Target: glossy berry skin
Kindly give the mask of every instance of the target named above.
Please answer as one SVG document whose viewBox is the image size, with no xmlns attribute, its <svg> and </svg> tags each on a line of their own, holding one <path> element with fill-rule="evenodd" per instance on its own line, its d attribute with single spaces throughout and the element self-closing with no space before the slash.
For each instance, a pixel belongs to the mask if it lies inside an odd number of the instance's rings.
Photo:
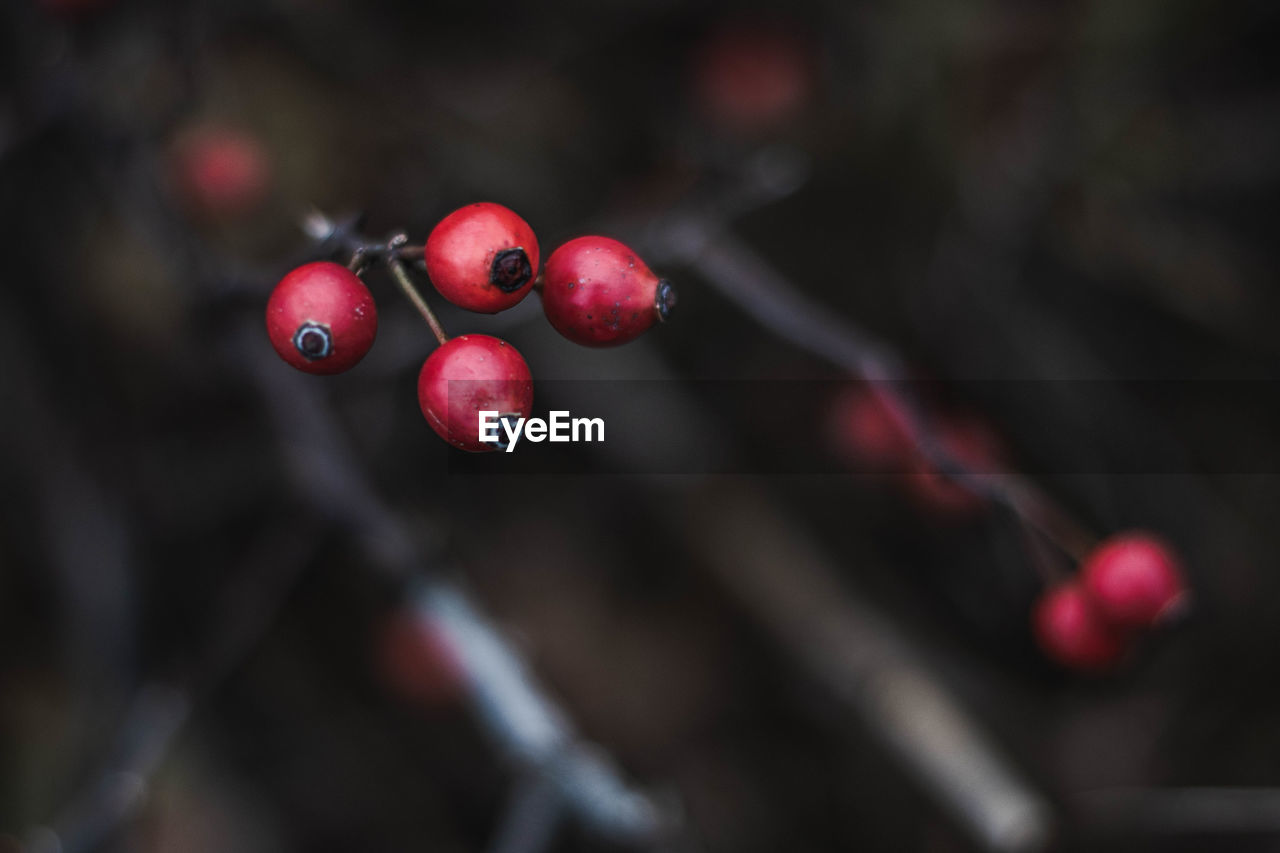
<svg viewBox="0 0 1280 853">
<path fill-rule="evenodd" d="M 469 334 L 450 339 L 434 351 L 425 361 L 419 375 L 418 386 L 419 403 L 424 416 L 434 431 L 454 447 L 471 452 L 493 451 L 503 446 L 481 442 L 479 436 L 479 412 L 492 411 L 528 418 L 532 410 L 532 378 L 527 364 L 515 348 L 503 340 L 483 334 Z"/>
<path fill-rule="evenodd" d="M 424 259 L 430 279 L 443 298 L 462 308 L 481 313 L 496 313 L 518 304 L 531 290 L 540 262 L 539 247 L 533 231 L 523 219 L 504 206 L 492 203 L 476 203 L 456 210 L 438 223 L 429 235 L 425 247 Z"/>
<path fill-rule="evenodd" d="M 229 217 L 247 212 L 264 200 L 270 185 L 271 169 L 268 154 L 255 136 L 233 128 L 213 126 L 188 131 L 175 145 L 172 166 L 175 183 L 183 201 L 194 212 L 214 217 Z"/>
<path fill-rule="evenodd" d="M 272 345 L 283 360 L 298 369 L 311 374 L 328 375 L 348 370 L 360 361 L 372 346 L 377 333 L 377 312 L 372 296 L 360 278 L 345 267 L 331 262 L 313 262 L 296 268 L 281 280 L 269 298 L 266 314 L 267 331 Z"/>
<path fill-rule="evenodd" d="M 1056 587 L 1043 595 L 1033 609 L 1033 629 L 1040 646 L 1048 657 L 1066 667 L 1085 672 L 1100 672 L 1111 668 L 1121 660 L 1127 649 L 1127 640 L 1123 633 L 1107 622 L 1094 606 L 1090 598 L 1077 582 Z"/>
<path fill-rule="evenodd" d="M 447 636 L 428 618 L 410 608 L 403 608 L 392 613 L 381 627 L 377 637 L 376 658 L 377 669 L 386 685 L 404 699 L 425 709 L 433 710 L 449 706 L 461 698 L 465 687 L 464 670 Z"/>
<path fill-rule="evenodd" d="M 552 326 L 569 340 L 585 346 L 600 347 L 619 345 L 633 340 L 656 323 L 667 319 L 676 302 L 675 291 L 669 282 L 658 278 L 632 250 L 619 241 L 599 236 L 586 236 L 569 241 L 558 248 L 548 260 L 544 274 L 543 303 L 545 313 Z"/>
<path fill-rule="evenodd" d="M 1177 557 L 1168 545 L 1156 537 L 1140 533 L 1129 533 L 1114 537 L 1104 542 L 1087 557 L 1081 570 L 1082 582 L 1094 605 L 1107 619 L 1120 626 L 1134 628 L 1148 627 L 1177 612 L 1187 596 L 1183 572 Z"/>
</svg>

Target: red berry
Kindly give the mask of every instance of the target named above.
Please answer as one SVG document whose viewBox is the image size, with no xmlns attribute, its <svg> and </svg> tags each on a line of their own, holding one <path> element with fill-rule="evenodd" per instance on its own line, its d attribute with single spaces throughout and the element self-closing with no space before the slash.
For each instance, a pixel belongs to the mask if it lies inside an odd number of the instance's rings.
<svg viewBox="0 0 1280 853">
<path fill-rule="evenodd" d="M 451 339 L 434 351 L 424 362 L 418 381 L 419 403 L 425 418 L 437 434 L 456 447 L 472 452 L 493 451 L 505 445 L 481 442 L 479 418 L 482 411 L 494 411 L 527 419 L 532 411 L 532 378 L 527 364 L 515 348 L 503 340 L 483 334 L 470 334 Z"/>
<path fill-rule="evenodd" d="M 273 291 L 268 302 L 266 316 L 268 334 L 273 346 L 283 360 L 302 371 L 314 374 L 335 374 L 349 369 L 359 362 L 372 346 L 377 332 L 377 312 L 372 296 L 359 277 L 345 267 L 331 262 L 313 262 L 296 268 L 282 279 Z"/>
<path fill-rule="evenodd" d="M 380 630 L 376 648 L 378 670 L 386 685 L 407 700 L 426 708 L 434 709 L 449 705 L 460 698 L 465 682 L 464 670 L 447 637 L 426 617 L 409 609 L 394 612 Z"/>
<path fill-rule="evenodd" d="M 622 344 L 634 339 L 654 324 L 667 319 L 676 302 L 676 295 L 671 283 L 657 277 L 625 244 L 606 237 L 588 236 L 572 240 L 559 247 L 548 260 L 544 275 L 543 298 L 544 311 L 552 326 L 569 340 L 587 346 L 603 347 Z"/>
<path fill-rule="evenodd" d="M 1156 537 L 1141 533 L 1128 533 L 1106 540 L 1086 558 L 1081 571 L 1083 585 L 1098 610 L 1108 619 L 1117 625 L 1136 628 L 1147 627 L 1176 612 L 1186 599 L 1187 593 L 1179 560 L 1168 545 Z"/>
<path fill-rule="evenodd" d="M 264 199 L 269 185 L 271 169 L 268 156 L 257 138 L 247 133 L 229 127 L 205 127 L 190 131 L 174 146 L 173 167 L 175 182 L 185 202 L 196 211 L 216 217 L 229 216 L 246 212 Z"/>
<path fill-rule="evenodd" d="M 1036 604 L 1033 613 L 1033 625 L 1036 636 L 1045 654 L 1060 664 L 1073 669 L 1095 672 L 1108 669 L 1117 663 L 1126 652 L 1126 638 L 1103 618 L 1081 586 L 1075 582 L 1054 588 L 1044 594 Z"/>
<path fill-rule="evenodd" d="M 954 460 L 979 477 L 1000 472 L 1005 456 L 1002 442 L 984 420 L 970 416 L 950 416 L 937 420 L 937 442 Z M 922 506 L 941 515 L 955 517 L 971 516 L 985 506 L 984 498 L 970 489 L 939 472 L 925 458 L 917 456 L 913 464 L 915 470 L 906 478 L 911 493 Z"/>
<path fill-rule="evenodd" d="M 539 266 L 539 247 L 533 231 L 524 220 L 508 208 L 492 203 L 476 203 L 456 210 L 438 223 L 427 238 L 424 257 L 429 277 L 442 296 L 459 307 L 480 313 L 494 313 L 510 308 L 522 300 L 530 291 Z"/>
<path fill-rule="evenodd" d="M 850 388 L 837 399 L 833 407 L 832 430 L 837 449 L 861 472 L 881 474 L 906 471 L 915 461 L 915 449 L 906 415 L 896 400 L 883 388 L 873 383 L 860 383 Z"/>
<path fill-rule="evenodd" d="M 733 131 L 752 132 L 776 127 L 795 117 L 811 95 L 815 75 L 811 49 L 806 40 L 778 22 L 751 21 L 727 24 L 711 35 L 695 57 L 694 78 L 695 92 L 701 107 L 711 120 Z"/>
</svg>

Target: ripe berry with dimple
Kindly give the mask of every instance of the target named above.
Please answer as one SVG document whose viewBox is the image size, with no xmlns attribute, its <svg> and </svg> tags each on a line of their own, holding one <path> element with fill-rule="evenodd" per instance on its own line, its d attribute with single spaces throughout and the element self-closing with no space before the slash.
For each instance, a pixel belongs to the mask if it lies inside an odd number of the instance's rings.
<svg viewBox="0 0 1280 853">
<path fill-rule="evenodd" d="M 545 314 L 554 328 L 571 341 L 588 346 L 602 347 L 622 344 L 634 339 L 656 323 L 667 319 L 676 302 L 676 293 L 670 282 L 658 278 L 632 250 L 619 241 L 599 236 L 587 236 L 572 240 L 559 247 L 548 260 L 544 274 L 543 303 Z"/>
<path fill-rule="evenodd" d="M 314 262 L 298 267 L 286 275 L 273 290 L 267 305 L 266 320 L 270 341 L 281 358 L 299 370 L 314 374 L 335 374 L 351 368 L 361 360 L 373 344 L 377 329 L 377 312 L 372 296 L 362 281 L 346 267 L 330 262 Z"/>
<path fill-rule="evenodd" d="M 496 411 L 501 416 L 528 418 L 532 410 L 532 378 L 527 364 L 515 348 L 505 341 L 484 334 L 469 334 L 450 339 L 433 352 L 425 361 L 419 375 L 418 388 L 419 403 L 424 416 L 435 432 L 455 447 L 472 452 L 493 451 L 506 445 L 481 442 L 478 417 L 482 411 Z M 503 428 L 499 425 L 498 436 L 504 436 Z"/>
<path fill-rule="evenodd" d="M 1081 570 L 1083 585 L 1097 609 L 1108 619 L 1118 625 L 1137 628 L 1150 626 L 1175 613 L 1186 600 L 1187 593 L 1179 560 L 1170 547 L 1155 536 L 1141 533 L 1128 533 L 1113 537 L 1102 544 L 1087 557 Z"/>
<path fill-rule="evenodd" d="M 231 127 L 209 126 L 188 131 L 174 146 L 172 165 L 174 180 L 185 204 L 196 212 L 217 217 L 226 217 L 246 212 L 264 200 L 270 183 L 271 170 L 268 154 L 255 136 Z"/>
<path fill-rule="evenodd" d="M 1036 637 L 1046 655 L 1063 666 L 1087 672 L 1099 672 L 1110 668 L 1120 661 L 1127 649 L 1127 638 L 1115 627 L 1105 620 L 1083 588 L 1077 582 L 1059 586 L 1045 593 L 1035 606 L 1033 613 L 1033 626 Z"/>
<path fill-rule="evenodd" d="M 480 313 L 495 313 L 511 307 L 521 301 L 530 291 L 539 266 L 539 247 L 533 231 L 523 219 L 504 206 L 492 203 L 476 203 L 456 210 L 438 223 L 427 238 L 424 259 L 429 277 L 442 296 L 459 307 Z"/>
</svg>

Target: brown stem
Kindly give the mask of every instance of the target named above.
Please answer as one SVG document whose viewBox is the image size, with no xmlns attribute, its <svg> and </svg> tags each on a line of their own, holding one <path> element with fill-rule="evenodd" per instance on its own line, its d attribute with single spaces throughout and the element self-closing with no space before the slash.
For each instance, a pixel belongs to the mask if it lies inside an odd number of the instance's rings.
<svg viewBox="0 0 1280 853">
<path fill-rule="evenodd" d="M 367 263 L 367 256 L 363 247 L 359 247 L 354 250 L 347 266 L 350 270 L 358 275 Z"/>
<path fill-rule="evenodd" d="M 383 259 L 394 280 L 409 300 L 424 318 L 440 345 L 444 345 L 448 341 L 448 337 L 438 319 L 412 281 L 398 251 L 407 241 L 407 237 L 399 233 L 388 242 L 389 250 Z"/>
</svg>

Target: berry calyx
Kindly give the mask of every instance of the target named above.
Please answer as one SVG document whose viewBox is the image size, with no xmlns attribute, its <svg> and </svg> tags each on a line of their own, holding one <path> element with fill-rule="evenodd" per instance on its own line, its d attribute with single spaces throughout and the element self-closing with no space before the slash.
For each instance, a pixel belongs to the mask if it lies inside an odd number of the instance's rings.
<svg viewBox="0 0 1280 853">
<path fill-rule="evenodd" d="M 532 411 L 532 377 L 527 364 L 517 350 L 506 341 L 484 334 L 469 334 L 450 339 L 433 352 L 423 364 L 418 381 L 419 403 L 424 416 L 434 431 L 454 447 L 471 452 L 493 451 L 505 446 L 500 437 L 498 444 L 480 441 L 480 412 L 497 411 L 500 417 L 528 418 Z"/>
<path fill-rule="evenodd" d="M 532 288 L 540 260 L 538 243 L 531 227 L 509 208 L 493 203 L 476 203 L 456 210 L 437 224 L 426 241 L 424 259 L 428 273 L 435 287 L 445 299 L 462 308 L 481 313 L 494 313 L 510 308 L 522 300 Z"/>
<path fill-rule="evenodd" d="M 1087 593 L 1100 613 L 1118 626 L 1138 628 L 1151 626 L 1175 614 L 1187 600 L 1187 591 L 1180 562 L 1171 548 L 1157 537 L 1142 533 L 1128 533 L 1113 537 L 1104 542 L 1087 557 L 1081 569 L 1082 582 Z"/>
<path fill-rule="evenodd" d="M 1127 647 L 1126 637 L 1105 619 L 1079 583 L 1069 583 L 1057 587 L 1044 594 L 1036 604 L 1033 611 L 1033 625 L 1035 636 L 1046 655 L 1058 663 L 1069 668 L 1087 672 L 1101 672 L 1113 667 L 1125 654 Z"/>
<path fill-rule="evenodd" d="M 676 303 L 676 291 L 669 281 L 658 278 L 631 249 L 619 241 L 599 236 L 586 236 L 569 241 L 558 248 L 547 261 L 542 294 L 545 314 L 554 328 L 570 340 L 585 346 L 603 347 L 623 344 L 637 337 L 653 325 L 668 318 Z"/>
<path fill-rule="evenodd" d="M 372 295 L 357 275 L 339 264 L 324 261 L 305 264 L 291 271 L 277 284 L 268 301 L 266 313 L 267 331 L 273 347 L 284 361 L 304 372 L 323 375 L 336 374 L 349 369 L 360 361 L 372 346 L 377 333 L 377 314 Z"/>
<path fill-rule="evenodd" d="M 256 136 L 230 127 L 210 126 L 190 130 L 178 140 L 173 151 L 172 170 L 175 184 L 187 207 L 198 213 L 216 217 L 226 217 L 244 213 L 256 206 L 265 198 L 270 182 L 271 169 L 268 155 Z"/>
</svg>

